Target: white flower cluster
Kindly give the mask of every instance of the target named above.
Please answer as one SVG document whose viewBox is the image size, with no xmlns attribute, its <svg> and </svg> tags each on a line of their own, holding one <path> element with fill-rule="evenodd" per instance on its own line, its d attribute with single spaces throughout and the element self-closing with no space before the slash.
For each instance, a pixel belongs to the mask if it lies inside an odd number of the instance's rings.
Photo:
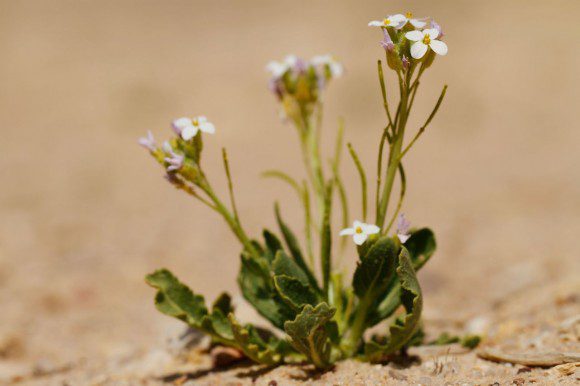
<svg viewBox="0 0 580 386">
<path fill-rule="evenodd" d="M 428 18 L 418 19 L 414 18 L 410 12 L 405 15 L 401 14 L 391 15 L 380 21 L 372 21 L 367 24 L 370 26 L 386 29 L 388 34 L 388 29 L 392 29 L 404 32 L 404 36 L 408 41 L 412 42 L 410 49 L 411 57 L 417 60 L 423 58 L 430 48 L 436 54 L 443 56 L 447 54 L 448 50 L 447 44 L 439 40 L 442 36 L 442 32 L 441 28 L 435 21 L 431 20 L 429 28 L 426 28 Z M 386 40 L 391 38 L 387 35 L 385 35 Z M 393 42 L 387 42 L 386 44 Z"/>
<path fill-rule="evenodd" d="M 306 72 L 311 67 L 313 67 L 319 76 L 324 76 L 325 67 L 328 69 L 332 78 L 339 78 L 343 73 L 343 66 L 330 55 L 319 55 L 312 58 L 309 62 L 294 55 L 288 55 L 282 62 L 274 61 L 270 61 L 265 68 L 272 74 L 273 78 L 278 79 L 280 78 L 289 71 L 297 74 Z"/>
</svg>

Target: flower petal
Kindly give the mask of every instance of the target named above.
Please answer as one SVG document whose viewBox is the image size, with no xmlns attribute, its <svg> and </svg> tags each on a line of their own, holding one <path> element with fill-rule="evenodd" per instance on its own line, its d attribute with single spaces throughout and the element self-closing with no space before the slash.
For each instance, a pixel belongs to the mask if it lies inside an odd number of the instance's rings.
<svg viewBox="0 0 580 386">
<path fill-rule="evenodd" d="M 341 231 L 339 235 L 341 236 L 350 235 L 354 235 L 355 231 L 353 228 L 346 228 L 342 230 Z"/>
<path fill-rule="evenodd" d="M 406 33 L 405 36 L 408 40 L 413 41 L 421 41 L 424 37 L 423 33 L 420 31 L 414 30 L 416 31 L 411 31 Z"/>
<path fill-rule="evenodd" d="M 428 23 L 415 19 L 410 19 L 409 22 L 416 28 L 422 28 Z"/>
<path fill-rule="evenodd" d="M 372 224 L 365 224 L 364 228 L 363 229 L 364 233 L 368 234 L 367 235 L 379 233 L 380 232 L 380 228 L 376 225 Z"/>
<path fill-rule="evenodd" d="M 382 21 L 372 21 L 368 23 L 368 26 L 375 27 L 382 27 L 384 25 Z"/>
<path fill-rule="evenodd" d="M 401 242 L 402 243 L 404 244 L 411 236 L 412 235 L 398 234 L 397 235 L 398 237 Z"/>
<path fill-rule="evenodd" d="M 436 39 L 439 35 L 439 30 L 435 28 L 431 28 L 433 29 L 425 29 L 422 31 L 424 35 L 429 35 L 429 36 L 431 40 Z"/>
<path fill-rule="evenodd" d="M 432 40 L 429 45 L 434 52 L 438 54 L 443 56 L 447 54 L 448 50 L 447 44 L 443 42 L 438 40 Z"/>
<path fill-rule="evenodd" d="M 388 19 L 394 22 L 395 22 L 399 23 L 407 20 L 407 19 L 404 15 L 400 14 L 394 14 L 396 15 L 389 16 Z"/>
<path fill-rule="evenodd" d="M 182 139 L 187 141 L 192 139 L 196 135 L 198 131 L 198 127 L 192 126 L 193 125 L 185 127 L 181 132 L 181 135 Z"/>
<path fill-rule="evenodd" d="M 354 233 L 353 239 L 356 245 L 362 245 L 366 240 L 368 236 L 366 234 L 362 233 L 356 233 L 355 235 Z"/>
<path fill-rule="evenodd" d="M 411 56 L 415 59 L 421 59 L 425 54 L 427 52 L 428 46 L 421 41 L 416 41 L 411 47 Z"/>
<path fill-rule="evenodd" d="M 359 227 L 363 228 L 365 224 L 363 222 L 356 220 L 354 221 L 353 222 L 353 229 L 355 229 Z"/>
<path fill-rule="evenodd" d="M 211 134 L 214 134 L 215 132 L 215 126 L 211 123 L 206 121 L 204 122 L 200 122 L 199 127 L 199 129 L 203 132 Z"/>
</svg>

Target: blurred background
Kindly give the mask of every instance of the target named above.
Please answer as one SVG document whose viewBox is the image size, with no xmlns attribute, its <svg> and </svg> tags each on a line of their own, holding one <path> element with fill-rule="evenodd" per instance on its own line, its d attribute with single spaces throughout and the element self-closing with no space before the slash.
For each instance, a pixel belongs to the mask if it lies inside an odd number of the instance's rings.
<svg viewBox="0 0 580 386">
<path fill-rule="evenodd" d="M 376 75 L 376 59 L 383 59 L 380 31 L 365 25 L 390 13 L 413 11 L 416 16 L 433 16 L 442 25 L 450 52 L 424 75 L 409 129 L 412 133 L 425 119 L 445 83 L 450 87 L 439 114 L 405 161 L 409 183 L 404 211 L 414 225 L 434 228 L 440 249 L 421 275 L 426 297 L 426 319 L 463 320 L 488 311 L 509 296 L 577 274 L 580 226 L 579 37 L 580 2 L 527 0 L 497 1 L 243 1 L 4 1 L 0 1 L 0 355 L 23 361 L 106 357 L 157 344 L 181 330 L 181 324 L 155 312 L 152 291 L 143 281 L 144 274 L 165 266 L 210 301 L 224 288 L 236 294 L 239 246 L 221 219 L 165 182 L 162 170 L 135 141 L 151 129 L 158 140 L 171 136 L 170 121 L 179 116 L 205 115 L 217 126 L 216 136 L 207 136 L 204 161 L 208 174 L 225 197 L 225 183 L 220 156 L 220 147 L 228 147 L 241 219 L 251 234 L 258 235 L 263 226 L 273 227 L 272 202 L 280 200 L 289 223 L 302 227 L 296 197 L 281 183 L 260 179 L 260 172 L 274 166 L 300 178 L 303 174 L 295 130 L 279 120 L 276 102 L 267 89 L 266 63 L 291 53 L 307 57 L 331 52 L 346 66 L 345 76 L 331 84 L 326 95 L 324 141 L 331 147 L 340 115 L 346 120 L 346 139 L 356 147 L 369 175 L 374 175 L 379 133 L 385 122 Z M 359 217 L 359 186 L 355 169 L 346 156 L 341 167 L 350 191 L 352 216 Z M 355 260 L 352 247 L 345 256 L 346 267 Z"/>
</svg>

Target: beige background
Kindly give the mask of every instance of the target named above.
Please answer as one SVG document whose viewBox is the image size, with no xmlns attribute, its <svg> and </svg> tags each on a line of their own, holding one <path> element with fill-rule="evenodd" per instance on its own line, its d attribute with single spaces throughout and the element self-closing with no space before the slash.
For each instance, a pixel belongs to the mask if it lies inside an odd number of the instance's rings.
<svg viewBox="0 0 580 386">
<path fill-rule="evenodd" d="M 325 139 L 331 145 L 338 116 L 344 116 L 350 140 L 373 176 L 377 144 L 384 119 L 375 70 L 376 60 L 382 57 L 379 31 L 366 27 L 367 21 L 410 8 L 419 16 L 435 16 L 444 29 L 450 55 L 437 61 L 424 78 L 410 128 L 419 127 L 446 82 L 450 88 L 438 116 L 406 161 L 410 187 L 404 211 L 415 224 L 434 227 L 440 250 L 421 274 L 425 288 L 428 319 L 460 319 L 479 314 L 511 294 L 578 273 L 578 237 L 580 230 L 579 74 L 580 54 L 578 49 L 580 4 L 576 1 L 428 1 L 19 1 L 0 1 L 0 314 L 0 337 L 11 337 L 20 343 L 12 358 L 22 362 L 117 355 L 137 347 L 148 347 L 177 332 L 181 325 L 156 313 L 152 304 L 153 291 L 144 285 L 143 275 L 165 265 L 210 299 L 223 289 L 235 291 L 239 247 L 220 219 L 162 181 L 162 171 L 135 141 L 150 128 L 159 139 L 170 135 L 169 122 L 177 116 L 205 114 L 217 125 L 217 135 L 207 139 L 204 163 L 209 175 L 225 195 L 219 147 L 229 148 L 241 217 L 250 232 L 257 235 L 263 225 L 273 226 L 272 201 L 280 199 L 291 223 L 301 226 L 294 197 L 284 186 L 259 179 L 260 171 L 275 166 L 301 177 L 302 170 L 293 128 L 278 121 L 276 102 L 267 91 L 266 62 L 291 53 L 307 56 L 332 52 L 346 65 L 346 76 L 332 83 L 326 98 Z M 345 161 L 342 168 L 352 193 L 351 208 L 358 211 L 358 184 L 353 166 Z M 346 262 L 355 258 L 352 248 Z"/>
</svg>

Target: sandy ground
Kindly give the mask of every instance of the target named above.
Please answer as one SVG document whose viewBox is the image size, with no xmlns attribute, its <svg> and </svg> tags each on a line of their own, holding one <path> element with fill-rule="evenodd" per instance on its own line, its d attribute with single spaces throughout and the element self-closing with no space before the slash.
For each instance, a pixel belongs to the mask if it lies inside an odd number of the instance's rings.
<svg viewBox="0 0 580 386">
<path fill-rule="evenodd" d="M 225 288 L 235 294 L 239 247 L 219 219 L 163 182 L 161 171 L 136 144 L 136 138 L 150 128 L 159 137 L 169 136 L 169 121 L 176 116 L 205 114 L 217 125 L 217 134 L 206 142 L 205 166 L 225 194 L 219 148 L 229 148 L 241 217 L 252 235 L 273 224 L 272 201 L 280 199 L 291 223 L 300 224 L 293 195 L 285 187 L 259 179 L 260 171 L 275 166 L 300 177 L 301 167 L 294 130 L 279 121 L 273 99 L 266 90 L 265 62 L 292 53 L 308 56 L 329 52 L 339 57 L 348 69 L 345 77 L 332 84 L 326 99 L 325 126 L 327 144 L 332 142 L 338 116 L 345 116 L 348 135 L 372 174 L 383 117 L 374 63 L 381 56 L 379 32 L 366 27 L 368 20 L 409 7 L 408 2 L 356 1 L 164 1 L 0 1 L 0 178 L 0 383 L 50 385 L 191 383 L 195 384 L 320 382 L 330 384 L 494 384 L 536 380 L 536 384 L 573 383 L 579 379 L 573 368 L 527 369 L 484 361 L 454 347 L 437 352 L 418 348 L 419 360 L 409 365 L 373 365 L 345 362 L 328 374 L 314 374 L 303 368 L 283 367 L 269 371 L 245 366 L 211 372 L 207 355 L 193 353 L 187 365 L 175 358 L 167 341 L 182 332 L 181 324 L 157 313 L 152 306 L 153 291 L 143 283 L 144 274 L 165 265 L 210 300 Z M 575 1 L 461 1 L 416 2 L 411 5 L 415 14 L 435 16 L 443 26 L 451 52 L 426 75 L 411 127 L 420 125 L 444 83 L 449 83 L 448 95 L 436 120 L 406 162 L 410 182 L 405 211 L 414 224 L 432 226 L 440 245 L 436 256 L 420 274 L 426 297 L 425 317 L 429 334 L 483 324 L 488 332 L 486 345 L 514 351 L 579 352 L 577 318 L 580 313 L 578 241 L 580 230 L 579 74 L 580 52 L 577 47 L 579 3 Z M 343 172 L 352 192 L 351 208 L 358 208 L 355 168 L 345 162 Z M 245 321 L 257 318 L 237 299 Z M 345 258 L 345 268 L 352 266 L 353 253 Z"/>
</svg>

